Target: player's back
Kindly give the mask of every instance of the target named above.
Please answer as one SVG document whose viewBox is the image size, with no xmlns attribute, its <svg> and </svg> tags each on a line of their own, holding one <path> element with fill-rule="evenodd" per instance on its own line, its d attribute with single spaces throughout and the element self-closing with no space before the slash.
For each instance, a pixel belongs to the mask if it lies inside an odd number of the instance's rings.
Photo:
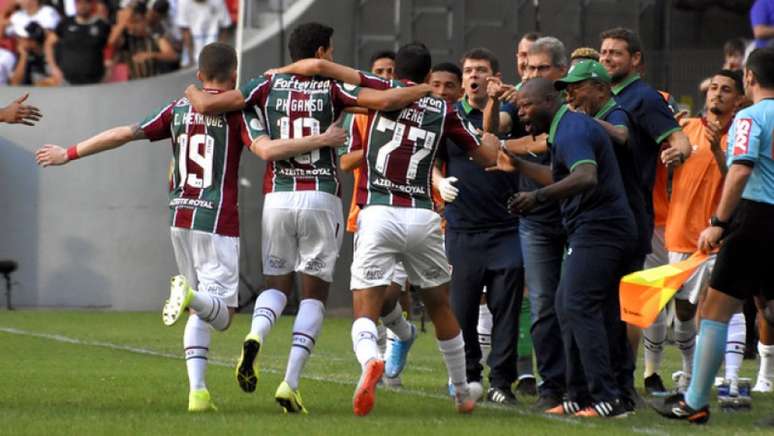
<svg viewBox="0 0 774 436">
<path fill-rule="evenodd" d="M 335 121 L 346 106 L 355 106 L 357 97 L 339 83 L 328 78 L 303 76 L 288 74 L 276 74 L 263 77 L 263 82 L 254 85 L 255 93 L 246 92 L 248 102 L 256 105 L 266 118 L 266 130 L 272 139 L 283 139 L 300 138 L 319 134 L 324 131 Z M 332 147 L 324 147 L 284 160 L 273 161 L 269 164 L 264 179 L 264 193 L 291 191 L 321 191 L 340 196 L 340 188 L 336 167 L 336 149 Z"/>
<path fill-rule="evenodd" d="M 479 145 L 477 137 L 465 124 L 451 105 L 441 98 L 425 96 L 402 110 L 390 112 L 371 112 L 367 137 L 365 143 L 365 164 L 358 188 L 358 202 L 361 206 L 376 205 L 383 205 L 432 209 L 431 188 L 432 167 L 443 138 L 448 137 L 467 151 Z"/>
</svg>

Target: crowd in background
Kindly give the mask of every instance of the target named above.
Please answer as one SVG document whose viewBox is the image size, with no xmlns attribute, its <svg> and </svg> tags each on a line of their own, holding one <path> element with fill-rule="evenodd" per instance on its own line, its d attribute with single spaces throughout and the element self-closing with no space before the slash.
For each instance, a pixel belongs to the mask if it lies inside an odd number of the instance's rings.
<svg viewBox="0 0 774 436">
<path fill-rule="evenodd" d="M 206 43 L 229 40 L 232 36 L 237 14 L 238 0 L 0 0 L 0 27 L 3 31 L 0 41 L 0 84 L 15 85 L 50 86 L 76 85 L 124 81 L 148 77 L 173 71 L 196 63 L 198 53 Z"/>
</svg>

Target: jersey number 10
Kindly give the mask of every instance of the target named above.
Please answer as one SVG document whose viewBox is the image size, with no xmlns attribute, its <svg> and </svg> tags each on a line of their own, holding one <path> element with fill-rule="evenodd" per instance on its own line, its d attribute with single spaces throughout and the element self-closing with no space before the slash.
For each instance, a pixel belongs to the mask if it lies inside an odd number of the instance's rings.
<svg viewBox="0 0 774 436">
<path fill-rule="evenodd" d="M 214 138 L 208 135 L 202 134 L 195 134 L 190 137 L 186 134 L 180 134 L 177 139 L 179 147 L 178 164 L 180 176 L 180 187 L 183 188 L 186 184 L 194 188 L 206 189 L 212 185 L 212 165 L 214 150 Z M 202 178 L 193 173 L 188 174 L 188 162 L 189 160 L 198 165 L 202 170 Z M 202 154 L 202 146 L 204 145 Z"/>
<path fill-rule="evenodd" d="M 304 128 L 311 130 L 308 136 L 315 135 L 319 135 L 320 131 L 320 122 L 314 118 L 305 117 L 293 119 L 291 136 L 291 125 L 289 117 L 283 117 L 278 120 L 280 131 L 280 135 L 281 139 L 298 139 L 304 137 Z M 312 165 L 320 160 L 320 149 L 315 150 L 295 156 L 291 158 L 299 164 Z"/>
</svg>

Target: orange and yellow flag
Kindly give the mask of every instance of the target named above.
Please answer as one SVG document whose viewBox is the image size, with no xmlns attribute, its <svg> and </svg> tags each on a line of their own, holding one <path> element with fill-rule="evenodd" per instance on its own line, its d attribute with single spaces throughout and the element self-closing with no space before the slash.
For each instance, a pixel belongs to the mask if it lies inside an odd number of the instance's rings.
<svg viewBox="0 0 774 436">
<path fill-rule="evenodd" d="M 696 252 L 686 260 L 673 264 L 665 265 L 632 273 L 621 278 L 619 291 L 621 311 L 621 319 L 627 323 L 645 328 L 651 325 L 664 307 L 685 282 L 689 279 L 696 269 L 707 260 L 708 255 L 700 252 Z"/>
</svg>

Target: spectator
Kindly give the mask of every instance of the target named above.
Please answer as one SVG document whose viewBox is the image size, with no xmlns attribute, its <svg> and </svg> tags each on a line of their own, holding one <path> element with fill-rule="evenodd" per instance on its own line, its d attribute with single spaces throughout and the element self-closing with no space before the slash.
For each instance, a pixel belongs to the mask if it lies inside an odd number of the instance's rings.
<svg viewBox="0 0 774 436">
<path fill-rule="evenodd" d="M 540 37 L 539 33 L 532 32 L 524 34 L 518 44 L 516 54 L 516 61 L 517 73 L 520 79 L 524 80 L 527 66 L 527 55 L 533 43 Z"/>
<path fill-rule="evenodd" d="M 52 86 L 56 85 L 56 81 L 52 78 L 47 66 L 45 58 L 43 45 L 46 38 L 46 32 L 41 25 L 34 21 L 28 23 L 24 30 L 25 37 L 19 38 L 17 47 L 19 55 L 18 61 L 13 74 L 10 80 L 10 84 L 15 85 Z"/>
<path fill-rule="evenodd" d="M 722 69 L 733 71 L 741 71 L 743 67 L 747 45 L 746 41 L 741 38 L 734 38 L 725 42 L 724 47 L 724 63 Z"/>
<path fill-rule="evenodd" d="M 755 37 L 755 47 L 760 48 L 774 45 L 774 0 L 756 0 L 750 11 L 750 19 L 754 37 Z"/>
<path fill-rule="evenodd" d="M 7 85 L 13 73 L 16 62 L 16 57 L 12 51 L 0 47 L 0 85 Z"/>
<path fill-rule="evenodd" d="M 390 80 L 394 77 L 395 56 L 395 52 L 391 50 L 384 50 L 375 53 L 370 59 L 371 71 L 376 75 Z"/>
<path fill-rule="evenodd" d="M 579 62 L 584 60 L 588 60 L 599 61 L 600 56 L 598 51 L 592 48 L 588 47 L 579 47 L 572 52 L 570 58 L 570 65 L 573 66 Z"/>
<path fill-rule="evenodd" d="M 17 0 L 21 8 L 12 14 L 10 18 L 11 34 L 18 37 L 23 38 L 28 36 L 26 29 L 29 24 L 34 21 L 46 31 L 54 31 L 60 20 L 60 16 L 56 10 L 50 6 L 46 5 L 41 5 L 41 0 Z"/>
<path fill-rule="evenodd" d="M 176 9 L 176 0 L 151 0 L 148 4 L 147 20 L 152 32 L 162 36 L 171 42 L 176 52 L 182 52 L 182 42 L 179 28 L 175 25 L 174 20 Z"/>
<path fill-rule="evenodd" d="M 143 2 L 136 2 L 130 7 L 122 9 L 117 15 L 117 23 L 112 29 L 108 44 L 115 49 L 115 58 L 117 65 L 113 67 L 119 69 L 127 68 L 127 72 L 114 72 L 113 77 L 121 79 L 135 79 L 149 77 L 171 71 L 176 68 L 179 57 L 169 40 L 162 36 L 152 33 L 146 15 L 148 6 Z"/>
<path fill-rule="evenodd" d="M 179 0 L 176 23 L 181 29 L 185 51 L 183 58 L 183 66 L 195 65 L 198 61 L 198 54 L 205 45 L 223 38 L 224 30 L 231 26 L 232 22 L 223 0 Z"/>
<path fill-rule="evenodd" d="M 60 84 L 64 81 L 70 84 L 89 84 L 101 82 L 105 75 L 103 51 L 107 43 L 110 32 L 110 25 L 98 17 L 94 13 L 95 0 L 76 0 L 76 15 L 72 17 L 66 17 L 58 25 L 55 32 L 50 33 L 46 41 L 46 54 L 49 68 L 55 81 Z"/>
</svg>

